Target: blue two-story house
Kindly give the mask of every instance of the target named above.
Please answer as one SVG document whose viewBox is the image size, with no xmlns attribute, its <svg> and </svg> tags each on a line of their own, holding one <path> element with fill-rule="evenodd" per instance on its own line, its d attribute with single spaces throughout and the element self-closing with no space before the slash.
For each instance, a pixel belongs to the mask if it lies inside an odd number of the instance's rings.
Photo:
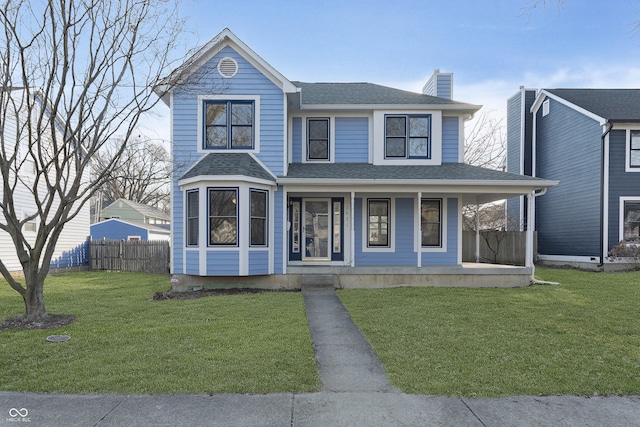
<svg viewBox="0 0 640 427">
<path fill-rule="evenodd" d="M 538 232 L 538 260 L 549 265 L 565 264 L 588 269 L 610 269 L 616 261 L 608 257 L 608 253 L 622 241 L 639 241 L 640 235 L 640 89 L 545 89 L 537 90 L 521 88 L 508 102 L 507 133 L 507 171 L 557 180 L 561 183 L 536 199 L 530 207 L 522 197 L 507 200 L 507 213 L 516 228 L 522 227 L 531 217 Z"/>
<path fill-rule="evenodd" d="M 452 100 L 452 74 L 436 72 L 425 86 L 425 94 L 414 93 L 368 83 L 306 83 L 288 80 L 226 28 L 154 88 L 171 109 L 172 155 L 176 167 L 172 191 L 172 271 L 181 289 L 209 286 L 262 286 L 296 288 L 310 275 L 327 275 L 339 286 L 393 286 L 419 284 L 444 285 L 506 286 L 529 284 L 531 268 L 508 267 L 483 268 L 462 264 L 462 206 L 533 193 L 555 183 L 551 181 L 475 167 L 463 163 L 464 125 L 481 107 Z"/>
</svg>

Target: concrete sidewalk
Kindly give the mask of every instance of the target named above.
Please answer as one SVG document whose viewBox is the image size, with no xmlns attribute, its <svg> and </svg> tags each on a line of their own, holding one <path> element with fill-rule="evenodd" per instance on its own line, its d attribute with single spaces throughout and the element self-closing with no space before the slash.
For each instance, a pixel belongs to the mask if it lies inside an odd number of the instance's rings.
<svg viewBox="0 0 640 427">
<path fill-rule="evenodd" d="M 316 393 L 285 393 L 261 395 L 220 394 L 216 395 L 56 395 L 28 393 L 0 392 L 0 426 L 198 426 L 367 426 L 636 426 L 640 426 L 640 396 L 592 397 L 563 396 L 551 397 L 516 397 L 496 399 L 475 399 L 410 395 L 398 392 L 389 385 L 382 366 L 366 339 L 355 325 L 333 289 L 312 287 L 303 289 L 308 319 L 323 389 Z"/>
<path fill-rule="evenodd" d="M 640 396 L 596 397 L 559 396 L 555 397 L 517 397 L 497 399 L 473 399 L 409 395 L 401 393 L 357 392 L 342 393 L 324 392 L 303 394 L 233 395 L 153 395 L 149 396 L 95 395 L 55 395 L 0 392 L 0 426 L 141 426 L 287 426 L 517 426 L 640 426 Z"/>
</svg>

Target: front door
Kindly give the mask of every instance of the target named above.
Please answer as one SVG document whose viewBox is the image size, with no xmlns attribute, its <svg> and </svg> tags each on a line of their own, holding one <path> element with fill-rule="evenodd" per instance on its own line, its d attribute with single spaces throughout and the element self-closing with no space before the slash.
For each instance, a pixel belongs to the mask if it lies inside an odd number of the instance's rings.
<svg viewBox="0 0 640 427">
<path fill-rule="evenodd" d="M 331 260 L 331 253 L 330 238 L 332 234 L 331 207 L 331 199 L 303 199 L 303 208 L 304 220 L 302 233 L 304 237 L 303 260 Z"/>
</svg>

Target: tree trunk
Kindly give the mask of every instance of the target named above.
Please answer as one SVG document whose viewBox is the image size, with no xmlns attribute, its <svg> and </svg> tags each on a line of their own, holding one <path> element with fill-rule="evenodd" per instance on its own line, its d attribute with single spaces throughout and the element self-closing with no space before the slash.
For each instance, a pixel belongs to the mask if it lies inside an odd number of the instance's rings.
<svg viewBox="0 0 640 427">
<path fill-rule="evenodd" d="M 26 312 L 25 313 L 27 320 L 33 321 L 42 319 L 46 317 L 46 314 L 43 295 L 43 287 L 44 281 L 39 279 L 37 272 L 33 272 L 25 275 L 26 287 L 26 291 L 23 297 Z"/>
</svg>

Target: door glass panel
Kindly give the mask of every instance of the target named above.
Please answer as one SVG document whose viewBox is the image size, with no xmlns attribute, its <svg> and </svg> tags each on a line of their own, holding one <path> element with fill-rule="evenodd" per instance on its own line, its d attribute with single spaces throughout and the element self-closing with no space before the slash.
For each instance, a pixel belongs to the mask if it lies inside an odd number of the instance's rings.
<svg viewBox="0 0 640 427">
<path fill-rule="evenodd" d="M 325 259 L 329 259 L 329 238 L 330 234 L 329 207 L 329 201 L 304 201 L 305 219 L 305 258 Z"/>
</svg>

